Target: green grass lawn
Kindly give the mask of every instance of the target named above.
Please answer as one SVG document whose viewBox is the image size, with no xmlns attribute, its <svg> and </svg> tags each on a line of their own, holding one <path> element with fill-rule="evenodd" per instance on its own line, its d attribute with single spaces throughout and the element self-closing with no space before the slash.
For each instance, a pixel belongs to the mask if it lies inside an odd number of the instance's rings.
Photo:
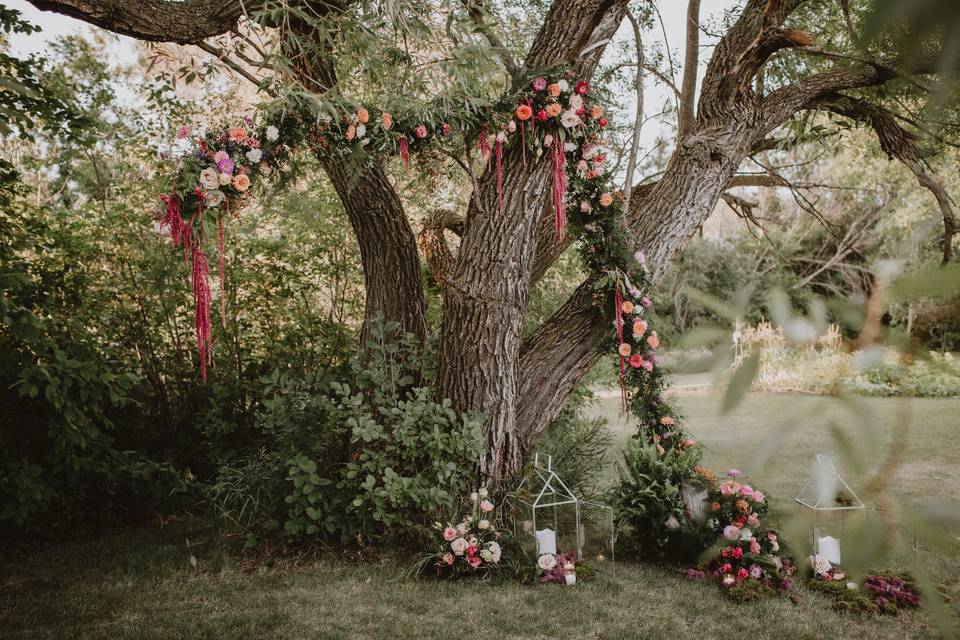
<svg viewBox="0 0 960 640">
<path fill-rule="evenodd" d="M 355 565 L 336 559 L 244 563 L 224 553 L 203 524 L 191 521 L 117 533 L 101 539 L 33 550 L 4 560 L 0 569 L 0 638 L 427 638 L 484 637 L 493 639 L 588 638 L 915 638 L 936 637 L 926 613 L 920 611 L 893 618 L 863 619 L 830 611 L 828 602 L 801 588 L 797 605 L 782 597 L 752 605 L 735 606 L 712 584 L 687 582 L 673 569 L 620 561 L 614 575 L 601 575 L 572 589 L 403 580 L 397 575 L 405 563 L 389 560 Z M 842 408 L 818 398 L 753 394 L 730 417 L 718 418 L 716 395 L 691 393 L 681 396 L 690 429 L 708 448 L 707 461 L 716 471 L 736 465 L 785 506 L 806 476 L 811 455 L 830 446 L 829 421 L 851 422 Z M 904 464 L 895 479 L 893 494 L 904 503 L 959 509 L 960 501 L 960 445 L 955 440 L 960 404 L 957 400 L 914 400 L 914 430 Z M 922 548 L 921 561 L 956 595 L 960 559 Z M 798 423 L 780 444 L 771 463 L 758 468 L 755 453 L 765 437 L 791 419 Z M 875 430 L 883 443 L 890 437 L 895 400 L 869 400 Z M 616 420 L 616 400 L 611 399 L 595 409 Z M 613 422 L 620 444 L 633 429 Z"/>
</svg>

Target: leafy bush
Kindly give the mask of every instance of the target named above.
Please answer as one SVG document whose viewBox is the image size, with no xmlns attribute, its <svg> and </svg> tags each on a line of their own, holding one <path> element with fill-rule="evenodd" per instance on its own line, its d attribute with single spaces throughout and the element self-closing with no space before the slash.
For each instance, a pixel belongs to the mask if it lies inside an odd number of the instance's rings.
<svg viewBox="0 0 960 640">
<path fill-rule="evenodd" d="M 210 489 L 210 499 L 217 512 L 246 534 L 248 546 L 267 536 L 279 535 L 286 543 L 329 538 L 340 541 L 414 536 L 416 529 L 443 517 L 475 481 L 475 469 L 483 449 L 480 418 L 453 412 L 449 401 L 435 402 L 428 388 L 411 386 L 417 373 L 418 351 L 411 342 L 389 343 L 384 338 L 396 331 L 396 324 L 374 324 L 366 350 L 352 358 L 340 375 L 301 378 L 275 372 L 267 384 L 267 396 L 257 422 L 258 448 L 250 456 L 222 465 L 218 480 Z"/>
<path fill-rule="evenodd" d="M 708 472 L 698 465 L 699 457 L 694 448 L 683 452 L 673 450 L 659 451 L 657 447 L 634 438 L 628 443 L 622 464 L 618 465 L 619 482 L 610 493 L 610 502 L 614 509 L 618 544 L 620 548 L 649 560 L 693 559 L 715 539 L 715 534 L 708 529 L 703 522 L 688 517 L 681 490 L 684 483 L 703 484 L 709 480 Z"/>
</svg>

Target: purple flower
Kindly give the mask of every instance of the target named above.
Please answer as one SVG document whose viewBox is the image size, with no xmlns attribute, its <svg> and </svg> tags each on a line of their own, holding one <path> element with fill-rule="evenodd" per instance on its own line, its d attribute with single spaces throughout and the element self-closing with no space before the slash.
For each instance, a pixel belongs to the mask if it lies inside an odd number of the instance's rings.
<svg viewBox="0 0 960 640">
<path fill-rule="evenodd" d="M 234 161 L 228 157 L 221 160 L 217 163 L 217 167 L 220 173 L 231 174 L 233 173 L 235 166 Z"/>
<path fill-rule="evenodd" d="M 752 564 L 749 570 L 751 577 L 758 579 L 763 576 L 763 571 L 761 567 L 756 564 Z"/>
<path fill-rule="evenodd" d="M 640 302 L 643 307 L 645 307 L 649 308 L 652 304 L 652 300 L 649 296 L 645 296 L 641 298 Z"/>
<path fill-rule="evenodd" d="M 534 91 L 541 92 L 546 88 L 547 84 L 546 79 L 542 77 L 538 77 L 533 80 L 532 86 Z"/>
</svg>

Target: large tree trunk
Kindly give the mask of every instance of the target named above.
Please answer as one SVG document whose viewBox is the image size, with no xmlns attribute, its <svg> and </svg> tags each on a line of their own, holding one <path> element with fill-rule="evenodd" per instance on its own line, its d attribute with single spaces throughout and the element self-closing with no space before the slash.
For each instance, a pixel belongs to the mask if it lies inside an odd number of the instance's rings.
<svg viewBox="0 0 960 640">
<path fill-rule="evenodd" d="M 411 332 L 422 343 L 426 334 L 420 264 L 414 235 L 397 194 L 388 179 L 382 165 L 370 164 L 357 175 L 355 167 L 349 167 L 344 159 L 325 159 L 323 165 L 342 202 L 359 244 L 365 283 L 365 317 L 360 344 L 365 343 L 370 320 L 377 317 L 398 322 L 402 333 Z"/>
<path fill-rule="evenodd" d="M 444 314 L 439 347 L 438 395 L 452 400 L 456 410 L 482 410 L 486 416 L 487 452 L 480 470 L 495 481 L 505 473 L 516 471 L 522 463 L 524 449 L 516 434 L 518 379 L 521 343 L 521 331 L 537 255 L 537 236 L 551 174 L 550 158 L 545 154 L 539 161 L 528 156 L 515 144 L 504 155 L 503 189 L 504 199 L 502 210 L 498 207 L 495 170 L 488 170 L 482 178 L 478 193 L 471 200 L 466 227 L 455 268 L 444 288 Z M 583 78 L 590 78 L 605 44 L 601 42 L 613 35 L 626 10 L 626 2 L 599 0 L 557 0 L 552 6 L 526 60 L 525 67 L 535 69 L 562 62 L 579 69 Z M 579 54 L 592 43 L 602 43 L 583 57 Z"/>
</svg>

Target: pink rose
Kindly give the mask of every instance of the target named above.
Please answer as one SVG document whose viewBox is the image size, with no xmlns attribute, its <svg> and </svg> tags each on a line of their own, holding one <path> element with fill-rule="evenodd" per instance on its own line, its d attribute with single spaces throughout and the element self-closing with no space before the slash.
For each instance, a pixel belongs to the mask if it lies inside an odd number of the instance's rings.
<svg viewBox="0 0 960 640">
<path fill-rule="evenodd" d="M 532 87 L 534 91 L 541 92 L 545 90 L 547 85 L 545 78 L 541 77 L 536 77 L 532 83 Z"/>
<path fill-rule="evenodd" d="M 751 577 L 758 579 L 762 577 L 763 573 L 762 569 L 759 565 L 754 564 L 750 568 L 749 572 Z"/>
<path fill-rule="evenodd" d="M 736 469 L 732 469 L 727 472 L 727 476 L 733 478 L 735 478 L 742 474 L 739 470 Z"/>
<path fill-rule="evenodd" d="M 642 364 L 641 366 L 644 370 L 648 372 L 648 373 L 652 371 L 654 366 L 653 364 L 654 363 L 649 360 L 645 360 Z"/>
<path fill-rule="evenodd" d="M 755 555 L 760 554 L 761 550 L 760 546 L 757 540 L 754 537 L 750 542 L 750 552 Z"/>
<path fill-rule="evenodd" d="M 762 492 L 758 491 L 754 490 L 756 491 L 753 491 L 752 498 L 755 502 L 759 503 L 763 503 L 765 498 L 764 494 Z"/>
<path fill-rule="evenodd" d="M 184 139 L 189 137 L 190 133 L 190 128 L 186 126 L 182 126 L 177 129 L 176 138 L 179 139 Z"/>
<path fill-rule="evenodd" d="M 472 568 L 478 568 L 481 563 L 481 558 L 478 556 L 473 556 L 468 559 L 468 561 Z"/>
<path fill-rule="evenodd" d="M 491 502 L 487 500 L 481 501 L 479 506 L 481 510 L 485 512 L 490 512 L 494 510 L 494 506 Z"/>
<path fill-rule="evenodd" d="M 741 489 L 741 495 L 745 496 L 746 497 L 751 497 L 754 493 L 752 488 L 748 485 L 744 485 Z"/>
<path fill-rule="evenodd" d="M 448 565 L 452 565 L 454 562 L 454 557 L 452 553 L 448 552 L 443 555 L 443 561 Z"/>
<path fill-rule="evenodd" d="M 426 126 L 421 124 L 415 128 L 415 134 L 418 139 L 422 139 L 426 137 L 428 132 Z"/>
<path fill-rule="evenodd" d="M 725 482 L 720 484 L 720 490 L 722 495 L 727 496 L 732 493 L 732 486 L 729 482 Z"/>
<path fill-rule="evenodd" d="M 443 537 L 447 542 L 454 540 L 458 534 L 457 530 L 453 527 L 447 527 L 443 530 Z"/>
<path fill-rule="evenodd" d="M 727 539 L 733 541 L 739 539 L 740 535 L 740 529 L 733 525 L 729 525 L 723 529 L 723 536 Z"/>
<path fill-rule="evenodd" d="M 751 527 L 757 527 L 760 522 L 758 514 L 754 513 L 749 516 L 747 520 L 747 524 Z"/>
</svg>

